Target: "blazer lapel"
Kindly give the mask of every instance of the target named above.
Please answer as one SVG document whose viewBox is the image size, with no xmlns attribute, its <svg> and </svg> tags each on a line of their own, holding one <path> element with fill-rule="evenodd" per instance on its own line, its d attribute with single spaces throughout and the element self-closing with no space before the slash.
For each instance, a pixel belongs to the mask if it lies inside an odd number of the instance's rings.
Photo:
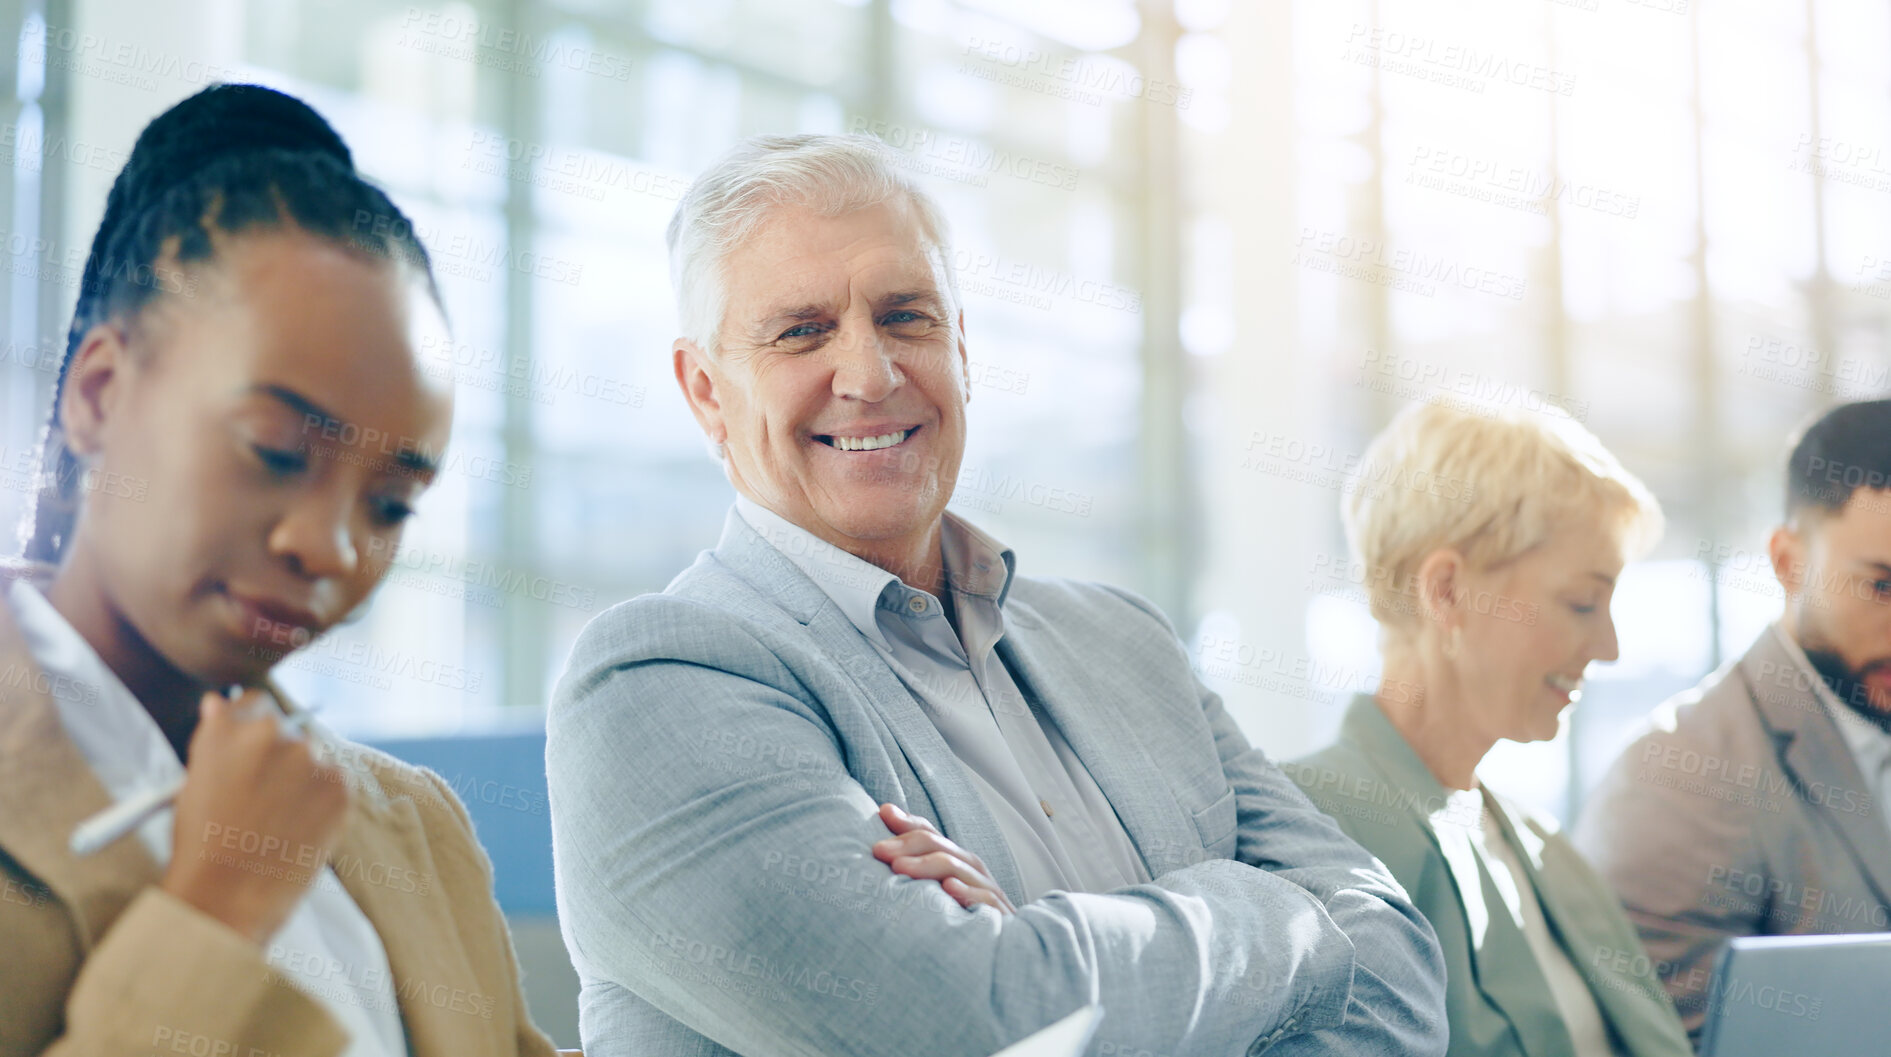
<svg viewBox="0 0 1891 1057">
<path fill-rule="evenodd" d="M 373 926 L 388 957 L 393 986 L 411 1050 L 415 1057 L 470 1057 L 497 1052 L 487 1029 L 491 1023 L 468 1011 L 466 1002 L 479 1002 L 482 996 L 454 997 L 454 990 L 477 978 L 462 946 L 444 893 L 434 890 L 441 876 L 428 847 L 412 799 L 387 797 L 377 777 L 357 758 L 345 755 L 339 764 L 350 771 L 351 802 L 346 829 L 329 862 L 346 891 Z"/>
<path fill-rule="evenodd" d="M 994 816 L 937 729 L 885 659 L 819 587 L 731 510 L 715 558 L 807 628 L 822 652 L 847 673 L 893 737 L 919 781 L 942 833 L 982 858 L 997 885 L 1015 899 L 1023 893 L 1022 877 Z"/>
<path fill-rule="evenodd" d="M 1430 772 L 1373 699 L 1363 694 L 1354 697 L 1342 722 L 1341 740 L 1358 745 L 1383 777 L 1391 790 L 1408 801 L 1408 811 L 1446 866 L 1446 873 L 1467 926 L 1466 947 L 1476 975 L 1481 980 L 1486 972 L 1479 964 L 1490 922 L 1490 910 L 1484 902 L 1480 871 L 1465 827 L 1446 812 L 1449 793 Z"/>
<path fill-rule="evenodd" d="M 1022 691 L 1048 714 L 1116 812 L 1152 878 L 1191 863 L 1186 849 L 1199 846 L 1200 835 L 1141 741 L 1136 738 L 1112 698 L 1113 688 L 1095 683 L 1092 666 L 1085 663 L 1059 633 L 1023 602 L 1013 600 L 1004 605 L 1005 632 L 996 649 Z"/>
<path fill-rule="evenodd" d="M 1741 675 L 1758 714 L 1773 735 L 1788 776 L 1802 788 L 1813 785 L 1861 792 L 1870 789 L 1813 683 L 1822 676 L 1801 666 L 1779 641 L 1776 628 L 1766 633 L 1740 661 Z M 1891 902 L 1891 834 L 1877 812 L 1847 812 L 1824 808 L 1813 813 L 1833 827 L 1850 850 L 1880 902 Z M 1789 688 L 1780 686 L 1777 672 L 1796 673 Z"/>
<path fill-rule="evenodd" d="M 1411 811 L 1442 860 L 1466 925 L 1464 940 L 1476 988 L 1486 1001 L 1513 1026 L 1520 1049 L 1530 1057 L 1574 1057 L 1574 1046 L 1531 948 L 1474 845 L 1471 829 L 1481 825 L 1481 808 L 1474 814 L 1464 806 L 1477 803 L 1462 792 L 1456 796 L 1441 784 L 1372 698 L 1361 694 L 1354 699 L 1343 722 L 1342 739 L 1360 745 L 1394 791 L 1406 796 Z"/>
<path fill-rule="evenodd" d="M 1552 841 L 1525 820 L 1513 816 L 1499 800 L 1498 822 L 1511 838 L 1543 912 L 1586 982 L 1605 1018 L 1631 1055 L 1657 1057 L 1687 1052 L 1688 1041 L 1668 996 L 1652 974 L 1618 975 L 1604 972 L 1602 952 L 1627 951 L 1638 956 L 1642 950 L 1639 939 L 1613 897 L 1567 841 Z"/>
<path fill-rule="evenodd" d="M 74 919 L 80 950 L 88 952 L 142 888 L 159 880 L 160 871 L 141 841 L 130 835 L 87 857 L 74 856 L 69 847 L 70 835 L 81 822 L 112 804 L 112 799 L 65 730 L 49 692 L 57 685 L 46 679 L 27 647 L 3 593 L 12 576 L 0 576 L 0 807 L 0 848 L 58 897 Z"/>
</svg>

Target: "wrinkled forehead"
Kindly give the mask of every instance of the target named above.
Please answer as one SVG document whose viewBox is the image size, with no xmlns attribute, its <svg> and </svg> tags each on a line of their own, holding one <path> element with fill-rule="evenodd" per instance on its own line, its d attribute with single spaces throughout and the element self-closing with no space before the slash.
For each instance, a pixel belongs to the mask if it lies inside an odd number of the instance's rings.
<svg viewBox="0 0 1891 1057">
<path fill-rule="evenodd" d="M 872 299 L 894 292 L 928 294 L 943 303 L 949 298 L 945 254 L 914 205 L 900 198 L 829 215 L 800 204 L 783 204 L 772 209 L 746 237 L 725 254 L 722 265 L 729 319 L 736 322 L 778 308 L 781 301 L 829 301 L 849 292 Z"/>
</svg>

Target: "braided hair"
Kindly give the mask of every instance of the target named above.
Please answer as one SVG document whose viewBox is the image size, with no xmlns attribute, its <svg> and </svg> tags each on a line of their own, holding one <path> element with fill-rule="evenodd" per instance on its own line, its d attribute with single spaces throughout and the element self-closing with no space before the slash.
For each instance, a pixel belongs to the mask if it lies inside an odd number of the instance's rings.
<svg viewBox="0 0 1891 1057">
<path fill-rule="evenodd" d="M 349 147 L 319 114 L 297 98 L 261 86 L 216 84 L 178 103 L 146 125 L 111 189 L 83 271 L 63 359 L 41 443 L 35 503 L 22 527 L 25 560 L 56 563 L 68 544 L 79 510 L 81 465 L 66 443 L 59 409 L 70 369 L 85 335 L 98 323 L 131 319 L 156 297 L 195 289 L 183 269 L 214 259 L 221 236 L 292 226 L 357 254 L 407 264 L 423 276 L 436 305 L 440 300 L 429 259 L 410 222 L 389 197 L 357 173 Z"/>
</svg>

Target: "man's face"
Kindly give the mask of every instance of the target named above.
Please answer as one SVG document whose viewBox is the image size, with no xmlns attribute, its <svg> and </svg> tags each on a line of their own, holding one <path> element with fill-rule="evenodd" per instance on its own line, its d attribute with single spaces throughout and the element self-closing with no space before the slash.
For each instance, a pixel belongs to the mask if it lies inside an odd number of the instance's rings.
<svg viewBox="0 0 1891 1057">
<path fill-rule="evenodd" d="M 1787 594 L 1788 629 L 1840 698 L 1856 708 L 1891 721 L 1891 490 L 1860 489 L 1837 513 L 1813 513 L 1775 532 L 1771 549 L 1775 570 Z"/>
<path fill-rule="evenodd" d="M 723 445 L 730 478 L 740 491 L 816 535 L 855 553 L 893 553 L 929 537 L 953 491 L 965 443 L 966 364 L 961 321 L 949 299 L 943 262 L 908 205 L 891 203 L 826 217 L 800 206 L 783 206 L 723 259 L 726 295 L 718 349 L 707 351 L 684 339 L 674 346 L 678 380 L 708 438 Z"/>
</svg>

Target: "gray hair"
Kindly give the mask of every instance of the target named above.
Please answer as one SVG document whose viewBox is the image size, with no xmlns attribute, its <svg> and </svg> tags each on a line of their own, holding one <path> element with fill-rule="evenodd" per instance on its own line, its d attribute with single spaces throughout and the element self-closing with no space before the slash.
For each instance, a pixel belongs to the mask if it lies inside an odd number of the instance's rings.
<svg viewBox="0 0 1891 1057">
<path fill-rule="evenodd" d="M 802 134 L 754 136 L 721 157 L 696 179 L 680 201 L 667 229 L 671 276 L 683 335 L 713 355 L 718 343 L 727 290 L 722 265 L 726 254 L 757 228 L 773 208 L 798 204 L 830 217 L 902 198 L 913 207 L 925 234 L 940 255 L 952 308 L 959 305 L 959 294 L 944 217 L 934 200 L 898 169 L 905 158 L 878 139 L 864 134 Z"/>
</svg>

